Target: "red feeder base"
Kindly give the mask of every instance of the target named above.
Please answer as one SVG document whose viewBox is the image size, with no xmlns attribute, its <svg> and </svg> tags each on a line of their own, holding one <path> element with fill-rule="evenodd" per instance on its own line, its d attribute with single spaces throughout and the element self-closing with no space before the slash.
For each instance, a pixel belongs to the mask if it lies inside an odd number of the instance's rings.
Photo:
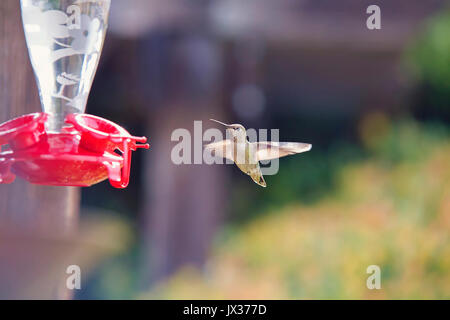
<svg viewBox="0 0 450 320">
<path fill-rule="evenodd" d="M 11 120 L 0 125 L 0 151 L 0 183 L 13 183 L 16 175 L 32 183 L 47 185 L 68 186 L 90 186 L 109 178 L 111 185 L 117 188 L 123 188 L 128 187 L 132 152 L 139 148 L 149 148 L 145 137 L 133 137 L 123 128 L 112 122 L 102 118 L 85 114 L 72 114 L 67 116 L 66 121 L 68 125 L 59 133 L 46 132 L 45 125 L 48 115 L 44 113 L 33 113 Z"/>
</svg>

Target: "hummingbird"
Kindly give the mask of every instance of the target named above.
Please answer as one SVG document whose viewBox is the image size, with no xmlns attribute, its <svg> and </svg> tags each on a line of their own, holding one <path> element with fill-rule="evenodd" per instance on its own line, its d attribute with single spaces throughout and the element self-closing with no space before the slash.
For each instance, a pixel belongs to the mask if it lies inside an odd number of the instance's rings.
<svg viewBox="0 0 450 320">
<path fill-rule="evenodd" d="M 241 171 L 250 176 L 254 182 L 263 187 L 267 186 L 260 168 L 259 161 L 271 160 L 308 151 L 312 148 L 312 144 L 289 142 L 273 142 L 269 141 L 257 142 L 248 142 L 246 130 L 241 124 L 227 124 L 213 119 L 209 119 L 227 127 L 226 131 L 228 139 L 222 140 L 205 145 L 205 149 L 210 151 L 213 156 L 224 158 L 233 161 Z"/>
</svg>

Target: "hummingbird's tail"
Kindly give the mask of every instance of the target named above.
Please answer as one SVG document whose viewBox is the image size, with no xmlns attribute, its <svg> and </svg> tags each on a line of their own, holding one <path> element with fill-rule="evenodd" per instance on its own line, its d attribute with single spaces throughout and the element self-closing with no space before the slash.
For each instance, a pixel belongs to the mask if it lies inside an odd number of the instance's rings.
<svg viewBox="0 0 450 320">
<path fill-rule="evenodd" d="M 259 174 L 255 175 L 250 175 L 253 181 L 259 185 L 263 187 L 266 187 L 267 185 L 262 174 L 261 173 L 260 171 Z"/>
</svg>

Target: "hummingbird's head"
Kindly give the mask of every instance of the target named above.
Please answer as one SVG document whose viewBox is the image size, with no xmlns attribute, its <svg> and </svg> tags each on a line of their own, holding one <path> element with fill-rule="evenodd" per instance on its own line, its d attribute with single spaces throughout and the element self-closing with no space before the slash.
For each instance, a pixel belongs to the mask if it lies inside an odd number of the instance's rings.
<svg viewBox="0 0 450 320">
<path fill-rule="evenodd" d="M 242 125 L 238 124 L 226 124 L 222 122 L 212 119 L 209 120 L 219 123 L 227 127 L 226 131 L 227 133 L 227 137 L 231 137 L 234 140 L 245 140 L 246 138 L 246 130 Z"/>
</svg>

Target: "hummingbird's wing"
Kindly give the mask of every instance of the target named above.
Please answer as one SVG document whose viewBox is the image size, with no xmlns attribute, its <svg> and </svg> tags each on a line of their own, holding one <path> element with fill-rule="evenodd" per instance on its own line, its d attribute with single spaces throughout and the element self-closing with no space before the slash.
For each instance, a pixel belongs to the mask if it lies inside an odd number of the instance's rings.
<svg viewBox="0 0 450 320">
<path fill-rule="evenodd" d="M 311 150 L 312 145 L 304 143 L 284 142 L 257 142 L 257 157 L 258 161 L 270 160 L 275 159 L 286 156 L 304 152 Z"/>
<path fill-rule="evenodd" d="M 233 152 L 233 146 L 231 141 L 229 140 L 224 140 L 216 142 L 205 145 L 205 149 L 210 151 L 213 156 L 216 157 L 220 157 L 228 159 L 232 161 L 234 161 Z"/>
</svg>

